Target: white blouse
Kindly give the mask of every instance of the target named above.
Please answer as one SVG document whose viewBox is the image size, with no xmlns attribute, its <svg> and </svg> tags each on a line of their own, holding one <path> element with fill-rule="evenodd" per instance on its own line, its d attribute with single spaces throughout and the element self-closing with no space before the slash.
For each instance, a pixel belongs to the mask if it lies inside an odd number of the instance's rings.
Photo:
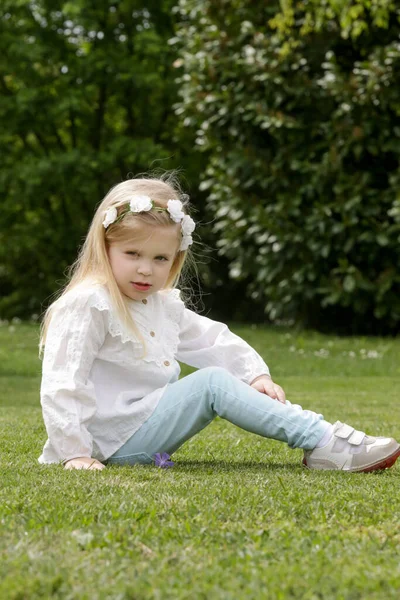
<svg viewBox="0 0 400 600">
<path fill-rule="evenodd" d="M 230 331 L 227 326 L 195 313 L 185 307 L 177 289 L 159 292 L 149 296 L 147 300 L 129 302 L 134 320 L 145 341 L 147 351 L 143 357 L 143 346 L 121 323 L 112 307 L 109 294 L 105 286 L 93 285 L 79 285 L 56 302 L 48 331 L 43 361 L 41 392 L 41 401 L 48 439 L 39 458 L 39 463 L 54 463 L 78 457 L 91 457 L 103 461 L 112 455 L 128 440 L 153 413 L 168 383 L 177 382 L 180 372 L 179 361 L 194 367 L 220 366 L 225 368 L 244 382 L 249 383 L 261 374 L 269 374 L 268 367 L 260 356 L 245 342 Z"/>
</svg>

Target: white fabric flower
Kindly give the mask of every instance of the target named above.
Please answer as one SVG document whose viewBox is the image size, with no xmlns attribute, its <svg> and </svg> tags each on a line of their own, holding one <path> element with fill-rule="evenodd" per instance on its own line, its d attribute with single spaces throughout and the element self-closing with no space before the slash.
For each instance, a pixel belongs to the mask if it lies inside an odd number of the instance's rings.
<svg viewBox="0 0 400 600">
<path fill-rule="evenodd" d="M 179 250 L 183 251 L 187 250 L 189 246 L 193 244 L 193 239 L 191 235 L 183 235 Z"/>
<path fill-rule="evenodd" d="M 134 213 L 138 213 L 142 212 L 149 211 L 153 208 L 153 204 L 151 198 L 145 195 L 136 195 L 132 197 L 130 203 L 130 211 Z"/>
<path fill-rule="evenodd" d="M 193 219 L 188 215 L 184 215 L 181 225 L 182 232 L 183 236 L 189 235 L 192 234 L 195 229 L 195 223 Z"/>
<path fill-rule="evenodd" d="M 118 215 L 117 208 L 115 207 L 110 207 L 104 214 L 105 218 L 102 224 L 104 224 L 103 225 L 105 229 L 110 225 L 116 221 Z"/>
<path fill-rule="evenodd" d="M 167 203 L 169 213 L 171 218 L 174 222 L 179 223 L 181 222 L 185 215 L 182 209 L 183 206 L 181 201 L 179 200 L 173 199 L 169 199 Z"/>
</svg>

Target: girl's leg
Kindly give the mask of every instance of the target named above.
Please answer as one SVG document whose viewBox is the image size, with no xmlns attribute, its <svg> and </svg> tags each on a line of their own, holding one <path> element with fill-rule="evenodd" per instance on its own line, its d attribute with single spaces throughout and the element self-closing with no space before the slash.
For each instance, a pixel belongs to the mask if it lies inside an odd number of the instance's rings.
<svg viewBox="0 0 400 600">
<path fill-rule="evenodd" d="M 259 392 L 236 378 L 224 369 L 211 367 L 202 369 L 168 386 L 153 414 L 141 427 L 107 462 L 121 464 L 150 463 L 154 454 L 160 452 L 173 453 L 186 441 L 208 425 L 217 415 L 246 430 L 264 437 L 286 442 L 293 448 L 313 449 L 330 426 L 320 415 L 289 403 L 283 404 Z"/>
</svg>

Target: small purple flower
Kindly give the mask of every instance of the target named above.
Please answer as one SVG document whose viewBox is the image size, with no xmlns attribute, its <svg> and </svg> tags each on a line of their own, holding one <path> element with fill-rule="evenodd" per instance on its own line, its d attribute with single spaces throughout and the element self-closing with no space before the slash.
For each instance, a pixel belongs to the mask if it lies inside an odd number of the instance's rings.
<svg viewBox="0 0 400 600">
<path fill-rule="evenodd" d="M 165 453 L 157 453 L 154 455 L 155 465 L 161 468 L 168 468 L 173 466 L 174 462 L 170 460 L 170 455 L 164 452 Z"/>
</svg>

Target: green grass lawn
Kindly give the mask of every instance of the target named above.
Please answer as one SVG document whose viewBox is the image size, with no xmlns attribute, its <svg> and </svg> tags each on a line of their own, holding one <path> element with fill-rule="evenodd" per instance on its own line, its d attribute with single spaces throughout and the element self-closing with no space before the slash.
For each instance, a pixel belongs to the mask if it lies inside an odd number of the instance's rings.
<svg viewBox="0 0 400 600">
<path fill-rule="evenodd" d="M 400 593 L 400 464 L 383 473 L 357 474 L 306 471 L 301 465 L 302 451 L 293 451 L 279 443 L 246 433 L 218 419 L 174 455 L 175 468 L 164 470 L 151 466 L 109 467 L 101 472 L 65 471 L 59 466 L 41 466 L 36 462 L 46 437 L 39 403 L 40 364 L 36 349 L 39 329 L 35 325 L 3 324 L 0 328 L 0 438 L 1 442 L 0 539 L 0 599 L 26 600 L 39 598 L 88 599 L 290 599 L 399 599 Z M 285 388 L 289 400 L 323 413 L 328 420 L 340 419 L 374 434 L 384 434 L 400 438 L 400 340 L 357 338 L 337 338 L 287 330 L 234 326 L 233 330 L 253 344 L 266 360 L 276 381 Z"/>
</svg>

